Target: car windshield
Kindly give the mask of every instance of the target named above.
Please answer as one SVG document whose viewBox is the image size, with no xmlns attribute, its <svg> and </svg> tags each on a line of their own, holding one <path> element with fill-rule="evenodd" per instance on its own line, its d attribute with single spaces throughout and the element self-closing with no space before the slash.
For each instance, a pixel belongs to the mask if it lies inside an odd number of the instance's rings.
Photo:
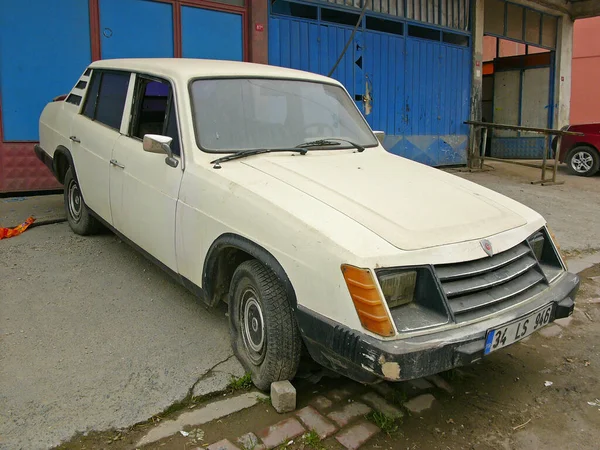
<svg viewBox="0 0 600 450">
<path fill-rule="evenodd" d="M 280 79 L 197 79 L 190 84 L 196 137 L 199 147 L 206 151 L 228 153 L 246 150 L 288 148 L 315 140 L 339 138 L 365 147 L 376 146 L 378 142 L 348 94 L 339 86 L 314 82 Z M 322 147 L 333 150 L 350 147 L 346 141 L 338 145 Z"/>
</svg>

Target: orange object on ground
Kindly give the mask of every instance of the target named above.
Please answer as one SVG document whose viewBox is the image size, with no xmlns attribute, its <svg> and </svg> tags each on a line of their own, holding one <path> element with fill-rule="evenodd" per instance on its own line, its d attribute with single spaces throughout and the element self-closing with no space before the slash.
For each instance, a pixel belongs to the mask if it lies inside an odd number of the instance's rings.
<svg viewBox="0 0 600 450">
<path fill-rule="evenodd" d="M 0 240 L 7 238 L 13 237 L 19 235 L 25 231 L 35 220 L 33 217 L 29 217 L 26 221 L 19 225 L 13 228 L 0 228 Z"/>
</svg>

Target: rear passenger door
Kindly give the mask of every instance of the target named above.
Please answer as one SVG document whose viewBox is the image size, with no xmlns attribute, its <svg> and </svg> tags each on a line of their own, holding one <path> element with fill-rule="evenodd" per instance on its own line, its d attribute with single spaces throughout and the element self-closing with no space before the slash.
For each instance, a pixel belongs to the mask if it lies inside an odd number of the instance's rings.
<svg viewBox="0 0 600 450">
<path fill-rule="evenodd" d="M 71 152 L 74 162 L 76 175 L 84 200 L 88 207 L 108 223 L 112 224 L 109 195 L 109 175 L 110 161 L 113 148 L 119 137 L 120 133 L 131 74 L 127 72 L 100 70 L 95 69 L 92 73 L 90 84 L 87 89 L 85 101 L 80 113 L 73 118 L 70 134 L 71 144 Z"/>
<path fill-rule="evenodd" d="M 110 171 L 110 201 L 114 227 L 140 247 L 173 271 L 177 271 L 175 245 L 175 218 L 179 189 L 183 173 L 183 160 L 180 145 L 175 98 L 171 83 L 166 80 L 138 75 L 135 80 L 128 123 L 114 146 Z M 165 161 L 166 155 L 144 152 L 142 142 L 145 133 L 173 137 L 171 147 L 178 162 L 177 168 L 167 165 Z"/>
</svg>

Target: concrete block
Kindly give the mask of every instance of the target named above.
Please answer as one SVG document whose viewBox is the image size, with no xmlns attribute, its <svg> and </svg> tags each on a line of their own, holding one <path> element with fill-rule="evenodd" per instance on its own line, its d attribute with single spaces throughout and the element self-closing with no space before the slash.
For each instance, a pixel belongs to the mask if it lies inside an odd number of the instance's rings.
<svg viewBox="0 0 600 450">
<path fill-rule="evenodd" d="M 271 449 L 292 439 L 306 432 L 304 428 L 296 418 L 291 417 L 276 424 L 261 430 L 257 435 L 263 442 L 267 449 Z"/>
<path fill-rule="evenodd" d="M 308 430 L 312 430 L 318 434 L 321 439 L 325 439 L 337 431 L 337 427 L 332 424 L 328 421 L 315 409 L 310 406 L 308 406 L 295 413 L 304 424 Z"/>
<path fill-rule="evenodd" d="M 394 388 L 391 387 L 389 383 L 385 382 L 381 382 L 371 386 L 371 388 L 377 392 L 382 396 L 386 398 L 388 398 L 392 396 L 394 392 Z"/>
<path fill-rule="evenodd" d="M 327 417 L 335 422 L 339 427 L 343 427 L 353 420 L 357 418 L 365 415 L 371 412 L 371 408 L 364 404 L 359 402 L 353 402 L 346 405 L 340 409 L 329 413 Z"/>
<path fill-rule="evenodd" d="M 557 325 L 553 324 L 548 326 L 547 326 L 539 330 L 539 335 L 540 334 L 545 337 L 548 338 L 556 337 L 562 333 L 562 328 Z"/>
<path fill-rule="evenodd" d="M 316 396 L 310 403 L 311 405 L 322 411 L 331 408 L 332 404 L 331 400 L 330 400 L 323 396 Z"/>
<path fill-rule="evenodd" d="M 336 440 L 348 450 L 356 450 L 367 441 L 380 431 L 376 425 L 366 421 L 355 425 L 341 432 L 336 436 Z"/>
<path fill-rule="evenodd" d="M 434 388 L 433 384 L 423 378 L 418 378 L 420 379 L 415 379 L 407 381 L 407 387 L 409 388 L 409 392 L 412 391 L 415 393 L 421 393 L 430 390 Z"/>
<path fill-rule="evenodd" d="M 362 396 L 362 400 L 376 410 L 382 413 L 391 418 L 396 419 L 403 417 L 404 413 L 397 407 L 389 403 L 383 398 L 374 392 L 370 392 Z"/>
<path fill-rule="evenodd" d="M 427 380 L 431 382 L 436 386 L 441 389 L 442 389 L 448 393 L 452 394 L 454 390 L 453 389 L 447 381 L 440 376 L 440 375 L 439 376 L 438 374 L 427 377 Z"/>
<path fill-rule="evenodd" d="M 432 407 L 436 399 L 433 395 L 429 394 L 423 394 L 412 399 L 405 403 L 404 405 L 411 413 L 418 414 Z"/>
<path fill-rule="evenodd" d="M 265 445 L 259 443 L 259 439 L 254 433 L 250 432 L 238 438 L 237 441 L 241 446 L 245 450 L 262 450 L 266 449 Z"/>
<path fill-rule="evenodd" d="M 287 381 L 279 381 L 271 384 L 271 401 L 274 408 L 279 413 L 294 411 L 296 407 L 296 390 L 290 382 L 286 380 Z"/>
<path fill-rule="evenodd" d="M 333 390 L 332 390 L 326 394 L 327 398 L 334 402 L 339 402 L 344 400 L 348 398 L 351 394 L 350 390 L 344 389 L 335 389 Z"/>
<path fill-rule="evenodd" d="M 571 323 L 573 319 L 573 316 L 569 316 L 564 318 L 555 320 L 554 323 L 564 328 L 568 327 Z"/>
<path fill-rule="evenodd" d="M 212 444 L 207 447 L 207 450 L 240 450 L 239 448 L 226 439 L 222 440 Z"/>
</svg>

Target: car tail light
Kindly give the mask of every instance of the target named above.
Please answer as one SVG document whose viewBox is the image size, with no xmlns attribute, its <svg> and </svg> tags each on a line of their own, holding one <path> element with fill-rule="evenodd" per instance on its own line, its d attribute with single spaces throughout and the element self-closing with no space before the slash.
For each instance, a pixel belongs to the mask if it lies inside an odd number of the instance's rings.
<svg viewBox="0 0 600 450">
<path fill-rule="evenodd" d="M 54 102 L 63 101 L 67 98 L 67 94 L 63 95 L 62 95 L 55 97 L 52 101 Z"/>
</svg>

